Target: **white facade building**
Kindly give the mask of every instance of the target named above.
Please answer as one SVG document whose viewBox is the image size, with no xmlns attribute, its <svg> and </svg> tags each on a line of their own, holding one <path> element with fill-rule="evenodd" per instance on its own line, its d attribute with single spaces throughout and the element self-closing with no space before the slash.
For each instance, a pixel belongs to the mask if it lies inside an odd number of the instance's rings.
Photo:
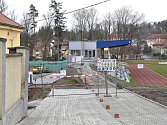
<svg viewBox="0 0 167 125">
<path fill-rule="evenodd" d="M 90 59 L 91 58 L 96 58 L 97 56 L 97 52 L 96 41 L 90 41 L 92 42 L 88 41 L 90 42 L 84 41 L 70 41 L 69 44 L 69 55 L 74 56 L 82 56 L 82 57 Z"/>
</svg>

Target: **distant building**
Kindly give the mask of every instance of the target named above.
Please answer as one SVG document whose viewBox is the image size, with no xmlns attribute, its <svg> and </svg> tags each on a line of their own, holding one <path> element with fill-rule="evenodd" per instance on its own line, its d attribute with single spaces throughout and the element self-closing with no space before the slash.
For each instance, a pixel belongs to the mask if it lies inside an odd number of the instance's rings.
<svg viewBox="0 0 167 125">
<path fill-rule="evenodd" d="M 82 56 L 86 58 L 92 58 L 97 57 L 96 41 L 86 42 L 88 41 L 70 41 L 69 44 L 69 55 L 76 56 Z"/>
<path fill-rule="evenodd" d="M 162 41 L 164 42 L 154 42 L 152 45 L 152 51 L 153 55 L 160 55 L 164 54 L 167 55 L 167 41 Z"/>
<path fill-rule="evenodd" d="M 6 45 L 6 52 L 9 53 L 8 49 L 7 48 L 10 47 L 20 46 L 20 33 L 23 31 L 23 27 L 21 25 L 10 19 L 1 13 L 0 14 L 0 37 L 3 38 L 7 39 Z"/>
<path fill-rule="evenodd" d="M 61 45 L 61 58 L 67 58 L 67 57 L 69 53 L 69 41 L 68 40 L 64 40 Z"/>
<path fill-rule="evenodd" d="M 146 39 L 146 41 L 148 45 L 149 46 L 153 47 L 154 42 L 155 43 L 167 41 L 167 34 L 150 34 Z"/>
<path fill-rule="evenodd" d="M 116 56 L 110 54 L 112 53 L 109 52 L 109 48 L 124 46 L 125 46 L 131 43 L 131 40 L 116 40 L 114 41 L 70 41 L 69 44 L 69 57 L 72 59 L 69 59 L 74 61 L 78 59 L 77 58 L 87 59 L 104 58 L 111 58 Z M 71 58 L 74 57 L 78 57 L 74 59 Z"/>
</svg>

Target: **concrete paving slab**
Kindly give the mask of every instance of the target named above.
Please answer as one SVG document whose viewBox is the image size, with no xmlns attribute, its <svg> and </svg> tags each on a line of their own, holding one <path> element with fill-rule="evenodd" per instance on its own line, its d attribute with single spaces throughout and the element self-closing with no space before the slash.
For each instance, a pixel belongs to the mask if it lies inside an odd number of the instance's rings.
<svg viewBox="0 0 167 125">
<path fill-rule="evenodd" d="M 167 122 L 167 108 L 163 107 L 145 99 L 135 95 L 128 91 L 122 89 L 118 90 L 118 98 L 116 98 L 114 93 L 115 89 L 113 88 L 108 88 L 111 93 L 112 97 L 104 97 L 104 94 L 100 94 L 98 98 L 91 89 L 60 89 L 54 90 L 56 97 L 48 97 L 41 102 L 39 106 L 29 116 L 18 125 L 165 125 Z M 121 118 L 114 118 L 114 114 L 119 114 Z M 106 110 L 105 107 L 106 105 L 110 105 L 110 109 Z M 103 98 L 104 102 L 99 102 L 99 98 Z M 105 89 L 100 89 L 101 93 L 105 92 Z M 94 91 L 97 92 L 97 90 Z"/>
<path fill-rule="evenodd" d="M 30 114 L 30 116 L 23 120 L 19 125 L 112 125 L 120 125 L 120 123 L 116 120 L 110 116 L 110 115 L 104 108 L 96 99 L 97 98 L 93 95 L 77 95 L 73 96 L 64 96 L 52 97 L 48 97 L 37 107 L 35 111 Z M 75 91 L 73 89 L 71 93 L 69 90 L 62 90 L 62 93 L 59 95 L 70 93 L 78 94 L 81 90 Z M 86 90 L 82 90 L 87 92 L 84 93 L 89 92 Z"/>
<path fill-rule="evenodd" d="M 115 97 L 113 93 L 113 96 L 110 98 L 106 98 L 102 95 L 99 96 L 99 98 L 103 98 L 105 102 L 101 103 L 103 106 L 108 105 L 110 105 L 111 109 L 106 111 L 108 111 L 114 118 L 114 114 L 118 114 L 117 113 L 121 116 L 117 120 L 124 125 L 124 124 L 127 125 L 166 125 L 167 121 L 167 109 L 165 106 L 157 105 L 157 104 L 147 100 L 142 97 L 138 96 L 135 95 L 137 94 L 132 94 L 132 93 L 122 89 L 120 93 L 118 90 L 118 98 Z M 124 91 L 126 92 L 123 92 Z"/>
</svg>

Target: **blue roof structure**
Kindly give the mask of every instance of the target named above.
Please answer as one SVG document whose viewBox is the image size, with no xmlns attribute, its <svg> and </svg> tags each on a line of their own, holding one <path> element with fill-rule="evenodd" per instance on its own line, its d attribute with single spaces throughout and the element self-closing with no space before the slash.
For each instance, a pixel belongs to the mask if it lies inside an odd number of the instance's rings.
<svg viewBox="0 0 167 125">
<path fill-rule="evenodd" d="M 97 41 L 96 46 L 96 48 L 109 48 L 116 47 L 125 46 L 129 44 L 131 44 L 132 41 L 130 40 L 115 40 L 113 41 Z"/>
</svg>

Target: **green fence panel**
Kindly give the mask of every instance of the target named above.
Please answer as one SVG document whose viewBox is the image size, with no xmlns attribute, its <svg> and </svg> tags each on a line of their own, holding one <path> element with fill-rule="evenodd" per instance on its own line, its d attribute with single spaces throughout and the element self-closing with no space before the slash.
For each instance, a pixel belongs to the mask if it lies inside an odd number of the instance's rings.
<svg viewBox="0 0 167 125">
<path fill-rule="evenodd" d="M 67 64 L 67 60 L 63 60 L 65 61 L 57 61 L 53 62 L 43 61 L 30 61 L 29 65 L 30 63 L 30 67 L 39 66 L 43 66 L 43 68 L 49 70 L 47 71 L 52 71 L 57 70 L 66 69 Z"/>
</svg>

